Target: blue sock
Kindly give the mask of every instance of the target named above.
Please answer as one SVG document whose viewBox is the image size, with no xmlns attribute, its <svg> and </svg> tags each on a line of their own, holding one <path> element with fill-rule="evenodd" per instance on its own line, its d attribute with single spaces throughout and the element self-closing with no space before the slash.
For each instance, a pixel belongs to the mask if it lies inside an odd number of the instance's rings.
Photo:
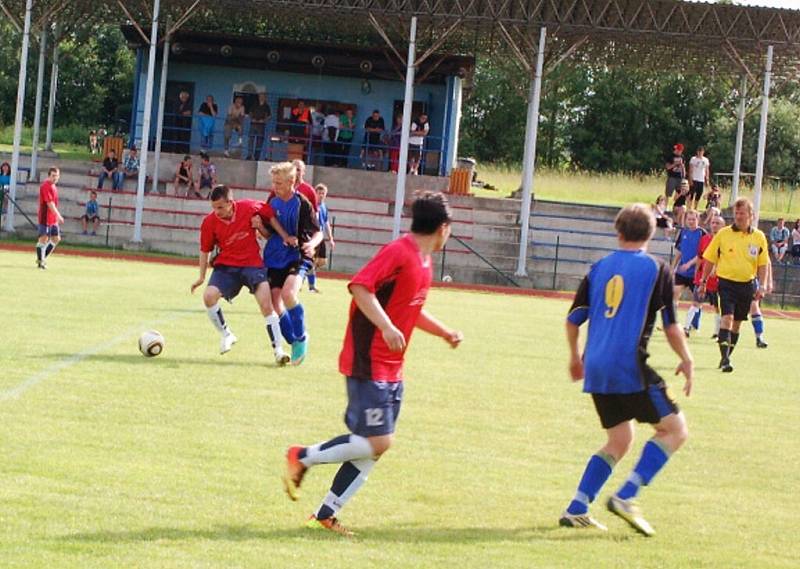
<svg viewBox="0 0 800 569">
<path fill-rule="evenodd" d="M 645 444 L 641 456 L 632 473 L 617 493 L 618 497 L 624 500 L 634 498 L 639 492 L 640 486 L 644 485 L 648 485 L 669 459 L 669 455 L 661 444 L 652 439 Z"/>
<path fill-rule="evenodd" d="M 764 332 L 764 325 L 763 318 L 761 314 L 757 314 L 752 316 L 752 324 L 754 331 L 757 336 L 761 336 Z"/>
<path fill-rule="evenodd" d="M 698 310 L 695 314 L 692 321 L 692 326 L 695 330 L 699 330 L 700 328 L 700 323 L 702 312 L 701 310 Z"/>
<path fill-rule="evenodd" d="M 287 310 L 287 312 L 291 319 L 291 323 L 295 339 L 301 341 L 305 339 L 304 312 L 303 306 L 299 303 L 293 307 Z"/>
<path fill-rule="evenodd" d="M 307 275 L 309 286 L 309 288 L 315 288 L 316 282 L 316 274 L 313 272 Z"/>
<path fill-rule="evenodd" d="M 288 344 L 293 344 L 296 340 L 293 330 L 291 318 L 288 311 L 284 311 L 279 317 L 279 324 L 281 332 L 284 338 Z"/>
<path fill-rule="evenodd" d="M 568 514 L 579 515 L 586 514 L 590 503 L 593 502 L 599 492 L 611 474 L 615 462 L 612 457 L 603 453 L 597 453 L 590 458 L 581 479 L 575 496 L 567 509 Z"/>
</svg>

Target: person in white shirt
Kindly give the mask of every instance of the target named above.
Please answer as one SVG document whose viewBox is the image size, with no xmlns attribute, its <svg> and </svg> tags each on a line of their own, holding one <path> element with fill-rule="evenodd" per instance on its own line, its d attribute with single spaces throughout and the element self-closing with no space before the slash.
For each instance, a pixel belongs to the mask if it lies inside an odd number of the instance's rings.
<svg viewBox="0 0 800 569">
<path fill-rule="evenodd" d="M 691 185 L 691 191 L 688 198 L 688 209 L 699 209 L 699 203 L 704 191 L 704 187 L 709 184 L 710 170 L 710 163 L 707 157 L 704 156 L 705 150 L 701 145 L 696 151 L 696 155 L 691 158 L 689 164 L 689 177 Z"/>
<path fill-rule="evenodd" d="M 411 131 L 409 139 L 409 151 L 408 156 L 409 174 L 418 175 L 418 171 L 421 160 L 424 142 L 425 137 L 428 135 L 430 127 L 427 114 L 423 112 L 420 114 L 418 119 L 412 122 L 411 127 Z"/>
</svg>

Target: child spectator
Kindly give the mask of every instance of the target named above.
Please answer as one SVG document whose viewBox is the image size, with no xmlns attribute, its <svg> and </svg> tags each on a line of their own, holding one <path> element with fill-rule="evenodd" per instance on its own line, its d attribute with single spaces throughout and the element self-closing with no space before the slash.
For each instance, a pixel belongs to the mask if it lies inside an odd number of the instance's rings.
<svg viewBox="0 0 800 569">
<path fill-rule="evenodd" d="M 82 228 L 82 234 L 87 235 L 88 224 L 93 223 L 91 236 L 96 236 L 96 234 L 100 224 L 99 207 L 97 200 L 97 191 L 91 191 L 90 198 L 86 203 L 85 212 L 81 218 Z"/>
<path fill-rule="evenodd" d="M 721 202 L 721 192 L 717 184 L 712 184 L 711 188 L 706 196 L 706 204 L 705 209 L 707 210 L 713 207 L 719 209 Z"/>
<path fill-rule="evenodd" d="M 204 194 L 202 191 L 208 187 L 209 193 L 212 188 L 217 185 L 217 169 L 210 161 L 208 154 L 204 153 L 200 153 L 201 163 L 199 169 L 199 178 L 194 192 L 194 196 L 205 200 L 208 193 Z"/>
<path fill-rule="evenodd" d="M 389 135 L 388 140 L 389 149 L 390 171 L 394 173 L 398 173 L 399 165 L 400 146 L 402 133 L 403 119 L 402 115 L 395 116 L 395 123 Z"/>
<path fill-rule="evenodd" d="M 789 228 L 785 227 L 785 222 L 783 218 L 779 218 L 777 221 L 777 225 L 770 230 L 770 238 L 771 244 L 770 248 L 774 257 L 776 263 L 783 263 L 784 256 L 787 254 L 790 234 Z"/>
<path fill-rule="evenodd" d="M 132 147 L 124 161 L 120 178 L 120 189 L 122 187 L 125 177 L 133 177 L 138 176 L 140 166 L 140 162 L 138 156 L 138 152 L 136 148 Z"/>
<path fill-rule="evenodd" d="M 95 130 L 90 130 L 88 137 L 88 144 L 90 151 L 92 155 L 99 153 L 99 147 L 98 136 Z"/>
<path fill-rule="evenodd" d="M 225 157 L 230 157 L 230 141 L 234 131 L 237 132 L 238 140 L 238 146 L 242 146 L 243 121 L 246 111 L 244 105 L 244 98 L 238 95 L 228 109 L 224 125 L 224 153 Z"/>
<path fill-rule="evenodd" d="M 792 232 L 792 255 L 794 264 L 800 264 L 800 219 L 797 219 L 794 225 Z"/>
<path fill-rule="evenodd" d="M 0 192 L 2 192 L 2 203 L 1 210 L 4 214 L 6 210 L 6 193 L 11 182 L 11 165 L 7 162 L 3 162 L 0 166 Z"/>
<path fill-rule="evenodd" d="M 665 237 L 670 237 L 673 232 L 673 223 L 671 218 L 666 211 L 667 205 L 667 200 L 665 195 L 661 194 L 657 196 L 656 202 L 652 206 L 656 221 L 656 226 L 663 229 Z"/>
<path fill-rule="evenodd" d="M 122 172 L 118 172 L 119 163 L 114 150 L 110 149 L 106 157 L 103 162 L 100 175 L 99 175 L 97 188 L 102 190 L 106 178 L 111 178 L 112 182 L 112 190 L 119 190 L 122 186 Z"/>
<path fill-rule="evenodd" d="M 689 183 L 687 179 L 683 179 L 681 182 L 679 187 L 675 194 L 675 198 L 673 204 L 673 213 L 675 221 L 675 225 L 678 227 L 683 227 L 684 223 L 684 218 L 686 211 L 686 204 L 690 191 Z"/>
<path fill-rule="evenodd" d="M 408 164 L 409 170 L 409 174 L 414 175 L 418 175 L 420 166 L 423 156 L 423 149 L 425 138 L 428 134 L 430 129 L 430 125 L 428 119 L 427 114 L 423 112 L 419 116 L 419 118 L 412 122 L 409 140 Z"/>
<path fill-rule="evenodd" d="M 178 165 L 176 169 L 176 174 L 173 182 L 174 188 L 175 196 L 183 196 L 188 197 L 189 190 L 193 187 L 194 181 L 192 170 L 192 163 L 191 156 L 185 155 L 183 159 Z"/>
</svg>

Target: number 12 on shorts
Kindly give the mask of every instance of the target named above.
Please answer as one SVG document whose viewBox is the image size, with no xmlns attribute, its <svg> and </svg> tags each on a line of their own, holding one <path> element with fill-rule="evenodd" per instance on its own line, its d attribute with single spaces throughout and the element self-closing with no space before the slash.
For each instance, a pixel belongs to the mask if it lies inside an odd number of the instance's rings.
<svg viewBox="0 0 800 569">
<path fill-rule="evenodd" d="M 384 423 L 384 410 L 381 408 L 369 408 L 364 411 L 365 415 L 365 421 L 367 426 L 370 427 L 382 426 Z"/>
</svg>

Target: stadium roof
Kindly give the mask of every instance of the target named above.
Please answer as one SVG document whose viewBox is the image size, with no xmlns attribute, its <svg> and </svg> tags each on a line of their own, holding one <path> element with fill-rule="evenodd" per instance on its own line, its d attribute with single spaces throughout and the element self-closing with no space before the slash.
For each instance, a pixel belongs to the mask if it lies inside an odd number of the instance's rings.
<svg viewBox="0 0 800 569">
<path fill-rule="evenodd" d="M 669 0 L 161 0 L 161 19 L 179 23 L 186 14 L 190 15 L 182 22 L 187 29 L 241 34 L 301 41 L 339 42 L 351 45 L 393 44 L 401 56 L 406 45 L 410 16 L 418 16 L 418 49 L 469 55 L 505 55 L 532 62 L 539 28 L 546 26 L 548 33 L 546 60 L 552 64 L 570 55 L 603 65 L 676 70 L 712 70 L 715 74 L 750 75 L 754 80 L 761 70 L 767 44 L 775 47 L 774 75 L 793 78 L 800 75 L 800 10 Z M 153 0 L 98 1 L 94 0 L 34 0 L 34 21 L 47 19 L 49 14 L 73 22 L 137 23 L 149 27 Z M 26 0 L 0 0 L 0 4 L 21 21 Z M 204 17 L 191 20 L 199 12 Z"/>
</svg>

